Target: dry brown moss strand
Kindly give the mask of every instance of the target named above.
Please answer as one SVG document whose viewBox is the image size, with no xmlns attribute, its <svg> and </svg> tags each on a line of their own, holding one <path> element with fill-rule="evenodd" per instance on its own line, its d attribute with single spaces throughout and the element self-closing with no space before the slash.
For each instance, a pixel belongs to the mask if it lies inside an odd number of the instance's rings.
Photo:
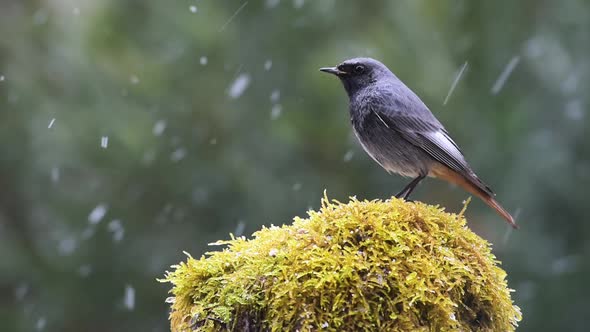
<svg viewBox="0 0 590 332">
<path fill-rule="evenodd" d="M 330 202 L 324 197 L 320 211 L 310 211 L 307 219 L 295 218 L 291 225 L 265 228 L 253 234 L 253 239 L 237 238 L 216 243 L 226 247 L 222 251 L 210 252 L 197 260 L 191 257 L 166 274 L 164 281 L 172 283 L 170 322 L 173 331 L 365 331 L 513 331 L 522 317 L 519 308 L 512 303 L 504 272 L 490 249 L 490 245 L 467 228 L 465 219 L 460 215 L 446 213 L 441 208 L 419 203 L 410 203 L 393 198 L 389 200 L 359 201 L 353 198 L 348 203 Z"/>
</svg>

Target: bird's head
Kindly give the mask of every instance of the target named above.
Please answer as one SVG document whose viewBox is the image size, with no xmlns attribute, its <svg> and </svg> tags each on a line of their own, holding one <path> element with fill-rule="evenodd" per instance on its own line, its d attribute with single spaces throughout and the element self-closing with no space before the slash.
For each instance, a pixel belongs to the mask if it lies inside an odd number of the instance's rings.
<svg viewBox="0 0 590 332">
<path fill-rule="evenodd" d="M 386 80 L 396 78 L 391 71 L 382 63 L 372 58 L 354 58 L 345 61 L 335 67 L 328 67 L 320 68 L 320 71 L 335 75 L 340 78 L 349 96 L 353 96 L 357 92 L 368 86 L 373 84 L 381 80 Z"/>
</svg>

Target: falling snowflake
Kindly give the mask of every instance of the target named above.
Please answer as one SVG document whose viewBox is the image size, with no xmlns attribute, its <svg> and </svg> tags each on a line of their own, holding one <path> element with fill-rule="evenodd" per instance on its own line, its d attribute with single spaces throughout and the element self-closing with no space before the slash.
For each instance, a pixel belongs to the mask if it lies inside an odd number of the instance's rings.
<svg viewBox="0 0 590 332">
<path fill-rule="evenodd" d="M 238 76 L 231 85 L 228 92 L 229 97 L 233 99 L 239 98 L 249 86 L 251 80 L 250 75 L 244 73 Z"/>
</svg>

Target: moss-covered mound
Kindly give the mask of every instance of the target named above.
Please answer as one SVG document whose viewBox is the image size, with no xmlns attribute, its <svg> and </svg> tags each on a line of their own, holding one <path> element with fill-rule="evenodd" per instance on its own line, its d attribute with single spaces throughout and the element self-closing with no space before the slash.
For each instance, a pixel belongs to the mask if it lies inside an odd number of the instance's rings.
<svg viewBox="0 0 590 332">
<path fill-rule="evenodd" d="M 292 225 L 262 229 L 254 234 L 251 240 L 240 238 L 218 243 L 228 246 L 222 251 L 209 253 L 198 260 L 191 258 L 177 266 L 173 272 L 168 272 L 164 280 L 173 284 L 170 316 L 172 331 L 320 331 L 513 331 L 521 317 L 519 308 L 512 303 L 505 279 L 506 275 L 490 251 L 490 244 L 467 229 L 463 216 L 443 212 L 440 208 L 418 203 L 411 203 L 393 198 L 386 201 L 359 201 L 353 198 L 348 204 L 330 203 L 324 198 L 320 212 L 311 211 L 307 219 L 295 218 Z"/>
</svg>

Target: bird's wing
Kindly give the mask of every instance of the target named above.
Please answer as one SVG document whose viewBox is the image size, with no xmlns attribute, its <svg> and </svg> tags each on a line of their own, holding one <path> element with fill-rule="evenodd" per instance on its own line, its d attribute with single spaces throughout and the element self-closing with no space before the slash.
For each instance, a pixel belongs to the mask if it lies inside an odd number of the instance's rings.
<svg viewBox="0 0 590 332">
<path fill-rule="evenodd" d="M 389 128 L 396 131 L 400 136 L 412 144 L 420 148 L 437 161 L 469 179 L 481 189 L 493 196 L 491 189 L 480 180 L 476 176 L 466 161 L 462 153 L 457 145 L 451 138 L 448 133 L 440 123 L 432 116 L 426 119 L 398 112 L 383 112 L 375 111 L 376 116 Z"/>
</svg>

